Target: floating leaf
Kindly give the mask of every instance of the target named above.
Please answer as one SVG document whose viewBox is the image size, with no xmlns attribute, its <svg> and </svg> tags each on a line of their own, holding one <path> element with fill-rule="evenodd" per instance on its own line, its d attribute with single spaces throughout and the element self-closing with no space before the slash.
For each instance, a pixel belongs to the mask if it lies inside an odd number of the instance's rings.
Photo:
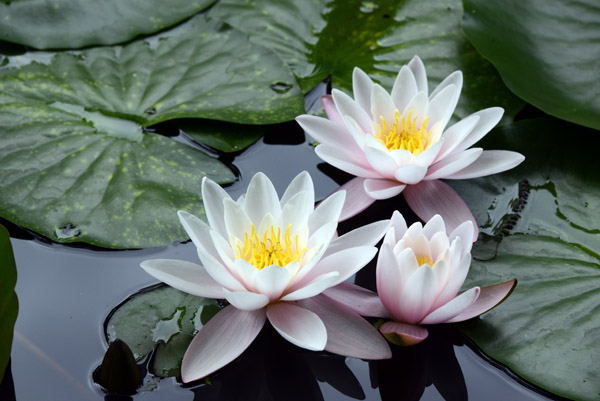
<svg viewBox="0 0 600 401">
<path fill-rule="evenodd" d="M 462 4 L 460 0 L 411 0 L 407 1 L 385 0 L 370 2 L 359 0 L 346 0 L 298 2 L 291 0 L 256 0 L 251 2 L 243 0 L 222 0 L 210 10 L 209 15 L 223 20 L 249 34 L 253 41 L 273 49 L 292 69 L 298 77 L 303 90 L 307 92 L 330 74 L 335 86 L 351 90 L 352 69 L 357 65 L 390 90 L 400 67 L 418 54 L 424 61 L 432 88 L 453 71 L 458 69 L 463 70 L 465 85 L 456 113 L 459 118 L 488 106 L 503 106 L 509 118 L 524 105 L 504 85 L 491 64 L 484 60 L 469 43 L 461 30 Z"/>
<path fill-rule="evenodd" d="M 202 177 L 207 176 L 222 184 L 234 181 L 233 173 L 220 162 L 189 146 L 142 130 L 146 126 L 181 117 L 195 117 L 254 124 L 289 120 L 303 112 L 303 98 L 289 69 L 273 54 L 265 48 L 249 43 L 245 35 L 220 22 L 210 22 L 199 16 L 158 38 L 135 42 L 123 47 L 96 48 L 79 52 L 35 53 L 9 57 L 9 63 L 0 69 L 0 183 L 0 216 L 60 242 L 83 242 L 113 248 L 138 248 L 164 245 L 187 238 L 176 217 L 176 211 L 182 209 L 202 216 L 200 189 Z M 296 85 L 284 94 L 274 91 L 270 86 L 279 81 Z"/>
<path fill-rule="evenodd" d="M 519 283 L 511 296 L 498 308 L 462 326 L 462 330 L 478 344 L 488 355 L 510 367 L 518 375 L 554 393 L 573 399 L 599 399 L 600 385 L 597 379 L 597 363 L 600 358 L 600 237 L 600 206 L 597 201 L 600 196 L 600 168 L 594 147 L 580 145 L 588 140 L 589 130 L 552 119 L 541 119 L 517 123 L 498 128 L 486 137 L 481 146 L 515 150 L 525 154 L 526 160 L 521 166 L 504 174 L 452 183 L 471 208 L 482 227 L 483 237 L 473 247 L 474 260 L 465 286 L 492 284 L 516 277 Z M 565 133 L 569 134 L 569 141 L 564 141 Z"/>
<path fill-rule="evenodd" d="M 137 1 L 133 0 L 105 0 L 101 1 L 89 0 L 6 0 L 0 2 L 0 39 L 25 45 L 40 49 L 78 48 L 93 45 L 109 45 L 127 41 L 141 34 L 148 34 L 162 30 L 183 20 L 210 6 L 216 0 L 198 0 L 194 1 L 174 0 L 167 2 L 156 0 Z"/>
<path fill-rule="evenodd" d="M 131 349 L 136 360 L 140 360 L 158 346 L 156 353 L 154 354 L 153 373 L 158 376 L 178 376 L 183 355 L 196 332 L 219 310 L 218 304 L 215 300 L 194 296 L 167 286 L 160 286 L 138 292 L 117 308 L 110 317 L 106 325 L 106 333 L 109 343 L 119 339 L 126 343 Z"/>
<path fill-rule="evenodd" d="M 266 133 L 268 127 L 261 125 L 244 125 L 196 119 L 187 119 L 179 121 L 175 121 L 175 124 L 185 133 L 198 142 L 209 146 L 223 152 L 234 152 L 242 150 L 249 146 L 255 142 Z"/>
<path fill-rule="evenodd" d="M 17 296 L 14 290 L 17 278 L 17 272 L 9 235 L 8 231 L 0 224 L 0 383 L 4 376 L 4 372 L 8 363 L 10 358 L 13 335 L 13 331 L 18 312 L 18 301 Z"/>
<path fill-rule="evenodd" d="M 484 0 L 464 0 L 465 12 L 463 22 L 465 34 L 480 52 L 496 66 L 504 81 L 514 93 L 547 113 L 578 124 L 600 129 L 600 86 L 599 82 L 600 52 L 598 45 L 600 38 L 600 9 L 596 0 L 541 1 L 531 0 L 511 0 L 499 2 Z"/>
</svg>

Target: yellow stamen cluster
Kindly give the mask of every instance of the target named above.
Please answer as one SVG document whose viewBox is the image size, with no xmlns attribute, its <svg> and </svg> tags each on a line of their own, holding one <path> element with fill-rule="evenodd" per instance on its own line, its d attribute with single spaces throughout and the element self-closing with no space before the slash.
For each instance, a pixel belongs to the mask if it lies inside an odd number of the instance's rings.
<svg viewBox="0 0 600 401">
<path fill-rule="evenodd" d="M 432 267 L 433 267 L 434 263 L 427 255 L 417 255 L 417 261 L 419 266 L 421 266 L 425 264 L 427 264 Z"/>
<path fill-rule="evenodd" d="M 389 125 L 382 115 L 380 116 L 381 122 L 378 126 L 378 130 L 374 136 L 387 147 L 390 151 L 400 149 L 409 150 L 413 155 L 417 155 L 424 151 L 431 143 L 431 131 L 427 130 L 428 117 L 421 124 L 419 128 L 417 125 L 417 117 L 412 119 L 412 109 L 405 118 L 397 109 L 394 114 L 393 121 Z"/>
<path fill-rule="evenodd" d="M 252 223 L 250 235 L 246 231 L 243 248 L 237 245 L 236 254 L 236 258 L 243 258 L 260 270 L 271 265 L 285 266 L 292 261 L 300 262 L 303 255 L 308 249 L 307 248 L 300 250 L 298 243 L 299 239 L 297 234 L 292 242 L 291 237 L 291 224 L 286 227 L 282 243 L 280 228 L 272 226 L 264 232 L 262 242 L 259 238 L 254 225 Z"/>
</svg>

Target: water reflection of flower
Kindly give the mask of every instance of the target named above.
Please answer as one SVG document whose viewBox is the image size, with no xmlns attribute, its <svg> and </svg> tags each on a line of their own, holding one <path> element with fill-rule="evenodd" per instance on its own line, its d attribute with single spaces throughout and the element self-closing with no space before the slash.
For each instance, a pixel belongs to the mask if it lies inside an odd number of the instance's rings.
<svg viewBox="0 0 600 401">
<path fill-rule="evenodd" d="M 389 225 L 389 221 L 380 221 L 367 225 L 334 239 L 345 196 L 342 190 L 314 207 L 314 188 L 310 176 L 305 172 L 298 175 L 290 184 L 280 200 L 270 180 L 260 172 L 251 179 L 246 195 L 235 201 L 219 186 L 208 178 L 203 181 L 202 190 L 206 215 L 210 226 L 189 213 L 179 212 L 180 220 L 196 246 L 203 265 L 177 260 L 151 260 L 141 263 L 144 269 L 159 280 L 190 294 L 212 298 L 224 298 L 230 303 L 206 324 L 193 339 L 184 356 L 181 369 L 183 382 L 187 382 L 204 377 L 229 363 L 243 352 L 257 336 L 267 319 L 284 338 L 296 345 L 311 350 L 326 350 L 342 355 L 371 359 L 387 358 L 390 354 L 389 346 L 372 326 L 351 309 L 327 296 L 327 290 L 338 285 L 357 272 L 373 258 L 377 251 L 375 246 Z M 336 291 L 344 294 L 345 288 Z"/>
<path fill-rule="evenodd" d="M 310 352 L 282 340 L 270 324 L 266 324 L 257 338 L 240 357 L 211 377 L 210 383 L 205 383 L 191 387 L 191 391 L 195 394 L 194 400 L 236 401 L 323 401 L 323 396 L 318 382 L 327 382 L 339 392 L 356 399 L 364 399 L 365 395 L 359 382 L 345 363 L 344 357 L 324 352 Z"/>
<path fill-rule="evenodd" d="M 449 74 L 428 97 L 428 84 L 425 68 L 420 58 L 416 56 L 400 69 L 390 94 L 371 80 L 360 68 L 355 68 L 353 75 L 353 98 L 334 88 L 332 95 L 322 98 L 328 119 L 310 115 L 298 116 L 297 121 L 319 144 L 315 151 L 324 161 L 357 177 L 342 186 L 347 192 L 347 199 L 341 216 L 342 220 L 353 216 L 366 208 L 376 200 L 390 198 L 402 192 L 408 204 L 421 219 L 427 220 L 436 214 L 442 215 L 451 230 L 467 219 L 477 225 L 469 209 L 457 193 L 440 179 L 463 179 L 486 176 L 510 169 L 522 162 L 524 157 L 516 152 L 470 148 L 493 128 L 500 120 L 504 110 L 496 107 L 478 111 L 446 129 L 458 101 L 463 83 L 461 71 Z M 474 233 L 476 239 L 477 227 Z"/>
<path fill-rule="evenodd" d="M 462 338 L 453 328 L 442 326 L 430 328 L 430 335 L 423 342 L 412 347 L 392 347 L 392 359 L 369 362 L 373 388 L 378 387 L 382 401 L 415 401 L 420 399 L 428 386 L 433 384 L 444 400 L 468 400 L 467 389 L 462 371 L 454 351 L 454 345 L 463 345 Z"/>
</svg>

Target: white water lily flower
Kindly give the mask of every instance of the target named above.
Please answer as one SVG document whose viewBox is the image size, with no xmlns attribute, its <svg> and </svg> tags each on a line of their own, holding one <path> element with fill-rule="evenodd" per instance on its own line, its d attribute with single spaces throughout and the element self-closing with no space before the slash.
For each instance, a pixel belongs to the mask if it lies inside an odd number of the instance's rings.
<svg viewBox="0 0 600 401">
<path fill-rule="evenodd" d="M 181 368 L 183 381 L 188 382 L 204 377 L 225 365 L 241 354 L 257 336 L 267 319 L 284 338 L 296 345 L 311 350 L 326 350 L 343 355 L 371 359 L 390 358 L 391 353 L 385 341 L 373 327 L 348 307 L 326 295 L 329 288 L 340 284 L 358 271 L 374 257 L 377 251 L 374 246 L 389 227 L 389 221 L 380 221 L 360 228 L 334 239 L 345 196 L 342 190 L 314 207 L 314 189 L 309 173 L 303 172 L 292 181 L 280 200 L 270 180 L 260 172 L 251 179 L 246 195 L 236 202 L 217 183 L 205 178 L 201 187 L 208 224 L 188 213 L 179 211 L 181 222 L 197 248 L 202 265 L 185 261 L 160 259 L 144 261 L 141 265 L 152 276 L 178 289 L 194 295 L 212 298 L 225 298 L 229 303 L 198 332 L 185 353 Z"/>
<path fill-rule="evenodd" d="M 406 222 L 399 212 L 395 212 L 392 217 L 392 224 L 383 242 L 378 258 L 376 274 L 378 295 L 392 320 L 385 323 L 380 327 L 381 332 L 394 342 L 406 345 L 411 345 L 426 339 L 427 331 L 423 325 L 457 322 L 463 321 L 480 315 L 496 306 L 509 296 L 516 284 L 516 279 L 488 287 L 474 287 L 459 294 L 470 267 L 473 227 L 470 221 L 465 222 L 447 235 L 444 220 L 437 214 L 423 226 L 419 221 L 407 228 Z"/>
<path fill-rule="evenodd" d="M 476 222 L 466 204 L 454 190 L 439 179 L 464 179 L 486 176 L 513 168 L 525 159 L 520 153 L 497 150 L 485 151 L 480 148 L 470 148 L 493 128 L 502 119 L 503 109 L 496 107 L 481 110 L 446 128 L 458 101 L 462 87 L 462 74 L 459 70 L 451 74 L 429 95 L 425 68 L 420 58 L 416 56 L 400 69 L 390 94 L 357 67 L 353 74 L 353 98 L 334 88 L 331 96 L 324 96 L 323 101 L 329 119 L 308 115 L 299 116 L 296 120 L 319 144 L 316 148 L 317 155 L 329 164 L 358 177 L 341 187 L 347 191 L 347 197 L 341 219 L 349 218 L 363 210 L 378 199 L 386 199 L 402 193 L 411 208 L 424 222 L 436 214 L 442 215 L 448 226 L 453 228 L 470 219 L 477 228 Z M 478 233 L 475 227 L 474 241 Z"/>
</svg>

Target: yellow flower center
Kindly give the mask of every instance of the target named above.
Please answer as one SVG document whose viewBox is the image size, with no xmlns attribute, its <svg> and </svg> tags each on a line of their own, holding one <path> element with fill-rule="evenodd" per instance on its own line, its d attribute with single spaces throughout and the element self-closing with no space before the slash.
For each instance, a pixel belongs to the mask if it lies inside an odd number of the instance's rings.
<svg viewBox="0 0 600 401">
<path fill-rule="evenodd" d="M 427 264 L 432 267 L 433 267 L 434 263 L 427 255 L 417 255 L 417 261 L 419 266 L 421 266 L 425 264 Z"/>
<path fill-rule="evenodd" d="M 400 149 L 408 150 L 415 156 L 424 151 L 431 143 L 431 131 L 427 131 L 427 125 L 429 118 L 427 118 L 421 123 L 420 128 L 417 124 L 417 117 L 412 119 L 412 109 L 405 118 L 397 109 L 394 114 L 393 120 L 390 124 L 380 115 L 381 122 L 378 126 L 378 130 L 374 136 L 387 147 L 389 151 Z"/>
<path fill-rule="evenodd" d="M 267 266 L 274 264 L 283 267 L 292 262 L 300 262 L 307 248 L 300 250 L 298 244 L 300 235 L 296 235 L 293 242 L 291 236 L 291 224 L 287 225 L 282 242 L 281 229 L 272 225 L 269 229 L 265 230 L 262 241 L 259 238 L 254 225 L 252 223 L 250 235 L 246 231 L 243 248 L 238 245 L 236 251 L 236 258 L 242 258 L 250 263 L 260 270 Z"/>
</svg>

